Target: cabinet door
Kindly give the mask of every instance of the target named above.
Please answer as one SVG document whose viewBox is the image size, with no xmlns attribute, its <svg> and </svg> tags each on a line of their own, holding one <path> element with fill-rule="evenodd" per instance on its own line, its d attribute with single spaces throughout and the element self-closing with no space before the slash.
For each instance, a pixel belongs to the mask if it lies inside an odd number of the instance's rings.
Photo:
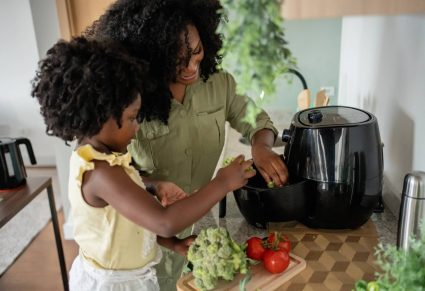
<svg viewBox="0 0 425 291">
<path fill-rule="evenodd" d="M 81 34 L 84 30 L 96 20 L 100 17 L 114 0 L 56 0 L 58 14 L 62 38 L 67 39 L 73 36 L 77 36 Z"/>
</svg>

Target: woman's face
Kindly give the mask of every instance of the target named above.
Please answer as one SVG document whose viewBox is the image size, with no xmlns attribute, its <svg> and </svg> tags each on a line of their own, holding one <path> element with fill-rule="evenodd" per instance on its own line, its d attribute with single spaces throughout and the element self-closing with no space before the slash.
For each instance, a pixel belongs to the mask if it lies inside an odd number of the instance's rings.
<svg viewBox="0 0 425 291">
<path fill-rule="evenodd" d="M 204 56 L 204 52 L 202 42 L 199 35 L 198 31 L 194 25 L 188 25 L 187 28 L 188 33 L 187 38 L 187 43 L 190 48 L 192 53 L 189 61 L 187 66 L 185 61 L 181 66 L 180 65 L 177 69 L 176 83 L 187 85 L 192 84 L 197 81 L 200 75 L 200 64 Z M 180 53 L 183 57 L 187 55 L 187 47 L 184 44 L 183 46 Z M 184 31 L 181 35 L 182 43 L 186 44 L 186 35 Z"/>
</svg>

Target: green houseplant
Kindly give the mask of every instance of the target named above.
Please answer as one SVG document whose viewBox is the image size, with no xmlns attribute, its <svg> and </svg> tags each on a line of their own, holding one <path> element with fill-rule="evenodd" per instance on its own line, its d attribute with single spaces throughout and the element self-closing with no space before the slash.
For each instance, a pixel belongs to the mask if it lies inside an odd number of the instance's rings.
<svg viewBox="0 0 425 291">
<path fill-rule="evenodd" d="M 287 46 L 287 42 L 284 37 L 283 19 L 279 11 L 283 0 L 221 0 L 224 12 L 229 20 L 220 24 L 219 31 L 224 35 L 223 56 L 223 67 L 232 73 L 238 84 L 238 93 L 251 95 L 259 107 L 270 100 L 270 96 L 276 91 L 275 79 L 295 66 L 296 62 Z M 254 125 L 257 112 L 256 107 L 250 104 L 244 120 Z"/>
<path fill-rule="evenodd" d="M 402 249 L 397 249 L 396 245 L 387 245 L 379 244 L 376 250 L 377 264 L 381 271 L 376 273 L 376 277 L 375 281 L 368 282 L 361 280 L 357 281 L 355 287 L 355 291 L 395 291 L 414 290 L 416 291 L 425 290 L 425 220 L 423 220 L 421 224 L 421 234 L 419 238 L 411 238 L 410 247 L 407 252 Z"/>
</svg>

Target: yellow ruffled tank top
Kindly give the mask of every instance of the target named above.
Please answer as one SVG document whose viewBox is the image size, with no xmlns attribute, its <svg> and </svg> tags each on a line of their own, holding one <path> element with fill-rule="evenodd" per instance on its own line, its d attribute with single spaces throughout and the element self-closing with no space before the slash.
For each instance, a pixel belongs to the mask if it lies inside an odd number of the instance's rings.
<svg viewBox="0 0 425 291">
<path fill-rule="evenodd" d="M 85 145 L 76 149 L 71 155 L 70 162 L 69 196 L 73 226 L 74 239 L 78 243 L 81 256 L 95 267 L 106 269 L 123 270 L 141 268 L 156 258 L 158 247 L 155 234 L 141 227 L 124 217 L 109 205 L 102 208 L 92 207 L 85 202 L 81 190 L 83 175 L 86 171 L 94 170 L 94 160 L 106 161 L 112 166 L 121 166 L 134 182 L 141 187 L 145 187 L 136 169 L 130 165 L 131 159 L 130 153 L 123 154 L 119 153 L 106 154 L 98 152 L 90 145 Z"/>
</svg>

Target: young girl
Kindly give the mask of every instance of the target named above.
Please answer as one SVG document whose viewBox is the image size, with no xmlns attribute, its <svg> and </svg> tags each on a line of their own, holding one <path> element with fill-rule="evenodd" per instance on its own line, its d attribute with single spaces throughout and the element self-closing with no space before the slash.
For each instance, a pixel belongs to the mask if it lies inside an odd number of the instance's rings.
<svg viewBox="0 0 425 291">
<path fill-rule="evenodd" d="M 159 290 L 154 268 L 161 258 L 161 252 L 158 243 L 184 256 L 194 237 L 179 239 L 173 236 L 199 219 L 230 191 L 243 186 L 254 173 L 246 171 L 253 161 L 245 161 L 241 155 L 230 165 L 218 171 L 216 177 L 209 183 L 190 196 L 164 207 L 147 191 L 137 171 L 131 164 L 131 155 L 125 150 L 139 128 L 139 115 L 144 84 L 141 78 L 145 65 L 131 58 L 114 44 L 89 41 L 83 38 L 76 38 L 68 42 L 60 41 L 47 52 L 47 56 L 41 63 L 33 84 L 32 95 L 38 99 L 47 128 L 47 134 L 57 136 L 67 141 L 78 140 L 78 146 L 71 156 L 70 167 L 69 196 L 74 227 L 74 237 L 80 248 L 79 255 L 75 260 L 70 272 L 70 290 Z M 181 198 L 179 192 L 175 191 L 170 200 Z"/>
</svg>

